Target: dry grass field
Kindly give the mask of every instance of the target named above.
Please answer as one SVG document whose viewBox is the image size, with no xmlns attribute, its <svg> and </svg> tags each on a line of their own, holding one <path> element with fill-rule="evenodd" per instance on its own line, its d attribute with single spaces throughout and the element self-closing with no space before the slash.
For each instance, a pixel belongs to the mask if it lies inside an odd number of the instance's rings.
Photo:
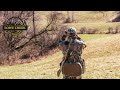
<svg viewBox="0 0 120 90">
<path fill-rule="evenodd" d="M 86 64 L 86 70 L 84 74 L 82 75 L 83 79 L 120 79 L 120 34 L 83 34 L 79 35 L 85 42 L 87 46 L 84 50 L 82 56 L 85 60 Z M 59 68 L 59 64 L 61 61 L 62 57 L 62 53 L 58 48 L 54 48 L 56 49 L 50 51 L 48 56 L 45 56 L 37 58 L 37 60 L 28 63 L 20 64 L 16 64 L 12 66 L 5 65 L 1 66 L 0 67 L 0 79 L 62 79 L 62 73 L 58 78 L 56 74 Z M 115 17 L 114 11 L 111 11 L 105 12 L 105 16 L 104 18 L 102 13 L 100 13 L 92 11 L 83 11 L 77 12 L 79 11 L 75 11 L 74 15 L 75 17 L 73 18 L 77 21 L 70 23 L 64 23 L 61 25 L 66 25 L 69 27 L 74 27 L 79 31 L 83 27 L 94 29 L 104 32 L 108 32 L 108 28 L 111 27 L 115 30 L 118 26 L 119 30 L 120 30 L 119 24 L 120 26 L 120 22 L 106 22 L 108 21 Z M 36 32 L 38 29 L 38 31 L 45 27 L 47 23 L 46 16 L 48 13 L 49 12 L 41 11 L 36 11 L 35 15 L 36 21 L 35 20 L 36 28 Z M 28 19 L 27 24 L 30 26 L 32 25 L 32 21 Z M 68 12 L 64 11 L 62 12 L 64 17 L 67 17 L 67 13 Z M 1 18 L 0 24 L 2 23 L 2 19 Z M 31 32 L 33 32 L 31 27 L 28 28 L 31 28 Z"/>
<path fill-rule="evenodd" d="M 83 79 L 119 79 L 120 77 L 120 56 L 120 36 L 119 34 L 107 35 L 100 34 L 96 35 L 89 35 L 85 34 L 87 35 L 80 35 L 82 39 L 86 42 L 87 46 L 88 47 L 84 49 L 82 56 L 85 59 L 86 63 L 86 72 L 82 75 Z M 59 64 L 61 60 L 62 56 L 62 53 L 57 48 L 55 54 L 51 54 L 46 57 L 39 58 L 39 60 L 31 63 L 19 64 L 12 66 L 0 66 L 0 78 L 3 79 L 62 79 L 62 75 L 61 73 L 60 77 L 57 77 L 56 73 L 59 68 Z"/>
</svg>

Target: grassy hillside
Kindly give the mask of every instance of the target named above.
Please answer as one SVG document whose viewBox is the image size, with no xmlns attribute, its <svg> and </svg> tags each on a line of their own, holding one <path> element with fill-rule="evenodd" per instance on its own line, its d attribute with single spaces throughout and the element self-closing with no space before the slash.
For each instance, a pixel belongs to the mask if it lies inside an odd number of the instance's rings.
<svg viewBox="0 0 120 90">
<path fill-rule="evenodd" d="M 116 28 L 120 28 L 119 24 L 120 24 L 119 22 L 107 22 L 110 21 L 114 18 L 116 17 L 116 15 L 115 11 L 108 11 L 104 12 L 104 15 L 103 17 L 103 13 L 102 13 L 98 11 L 76 11 L 75 10 L 74 15 L 75 22 L 71 23 L 66 23 L 63 25 L 67 25 L 69 27 L 75 27 L 78 31 L 82 28 L 84 27 L 88 29 L 93 29 L 97 30 L 101 32 L 108 32 L 108 28 L 110 27 L 114 29 L 115 30 Z M 66 14 L 64 11 L 63 13 L 66 15 Z"/>
<path fill-rule="evenodd" d="M 117 26 L 118 27 L 120 28 L 119 24 L 120 26 L 120 22 L 116 22 L 112 23 L 108 22 L 110 23 L 102 22 L 95 23 L 87 22 L 85 23 L 75 23 L 63 24 L 66 25 L 69 27 L 75 27 L 78 31 L 78 33 L 80 29 L 84 27 L 88 29 L 93 29 L 98 30 L 104 32 L 108 32 L 108 28 L 111 27 L 115 30 Z"/>
<path fill-rule="evenodd" d="M 119 26 L 120 23 L 118 21 L 117 23 L 113 22 L 115 23 L 107 22 L 116 16 L 115 11 L 107 11 L 104 13 L 104 17 L 103 14 L 101 12 L 95 11 L 74 11 L 74 18 L 75 22 L 71 23 L 63 23 L 63 25 L 68 25 L 69 27 L 73 27 L 72 26 L 78 29 L 78 30 L 82 27 L 90 28 L 92 29 L 96 29 L 102 31 L 106 31 L 104 32 L 108 31 L 108 28 L 111 27 L 114 29 Z M 35 22 L 37 30 L 39 30 L 45 26 L 47 22 L 48 13 L 50 13 L 50 11 L 46 12 L 47 11 L 36 11 L 35 14 L 35 20 L 36 20 Z M 58 12 L 62 13 L 61 19 L 65 20 L 67 17 L 67 11 L 60 11 Z M 28 23 L 27 21 L 28 25 L 32 25 L 32 21 L 28 21 Z M 71 11 L 69 11 L 70 13 L 70 17 L 71 15 Z"/>
<path fill-rule="evenodd" d="M 114 78 L 120 78 L 120 68 L 119 70 L 120 62 L 120 54 L 119 56 L 120 50 L 120 46 L 119 48 L 120 42 L 120 35 L 99 35 L 99 33 L 97 37 L 97 35 L 81 35 L 82 39 L 86 42 L 87 46 L 88 47 L 84 49 L 82 57 L 85 58 L 86 64 L 86 71 L 84 75 L 83 76 L 84 79 L 88 79 L 107 78 L 107 79 Z M 56 73 L 59 68 L 59 64 L 61 60 L 62 56 L 62 55 L 61 51 L 59 51 L 46 57 L 41 58 L 37 61 L 30 63 L 23 64 L 19 65 L 9 66 L 0 66 L 0 78 L 14 79 L 61 79 L 62 77 L 62 75 L 61 74 L 59 78 L 56 75 Z"/>
<path fill-rule="evenodd" d="M 119 60 L 120 56 L 120 46 L 119 48 L 120 43 L 119 38 L 120 40 L 120 35 L 116 35 L 112 36 L 104 38 L 93 40 L 86 42 L 88 46 L 85 51 L 83 57 L 84 57 L 86 61 L 86 67 L 87 65 L 86 73 L 82 76 L 85 78 L 93 78 L 98 79 L 96 78 L 101 79 L 101 78 L 104 79 L 116 79 L 120 78 L 120 58 Z"/>
<path fill-rule="evenodd" d="M 98 79 L 96 78 L 108 79 L 115 78 L 113 79 L 120 78 L 120 54 L 120 46 L 119 48 L 120 42 L 120 35 L 118 34 L 80 34 L 79 36 L 84 40 L 87 46 L 88 47 L 84 49 L 82 56 L 85 59 L 86 63 L 86 71 L 84 75 L 83 76 L 84 79 Z M 30 63 L 21 64 L 17 64 L 13 66 L 0 66 L 0 78 L 3 79 L 61 79 L 62 77 L 62 75 L 59 76 L 61 77 L 57 77 L 56 73 L 59 68 L 59 63 L 61 62 L 62 56 L 62 52 L 57 49 L 55 49 L 57 52 L 53 54 L 52 50 L 51 53 L 47 56 L 41 57 L 43 58 L 38 58 L 38 60 L 34 62 Z M 63 23 L 63 25 L 67 25 L 69 27 L 74 27 L 79 31 L 82 27 L 86 27 L 88 29 L 95 29 L 103 32 L 107 32 L 109 27 L 112 27 L 115 31 L 116 27 L 119 27 L 120 29 L 119 23 L 120 25 L 120 22 L 115 22 L 113 23 L 108 21 L 115 17 L 114 11 L 108 11 L 104 13 L 104 17 L 103 18 L 103 14 L 97 11 L 74 11 L 74 17 L 75 21 L 72 23 Z M 47 22 L 47 18 L 48 12 L 40 11 L 36 11 L 35 14 L 35 20 L 36 30 L 41 30 L 41 28 L 44 28 Z M 32 30 L 32 21 L 28 19 L 27 23 L 30 27 L 28 28 L 31 28 L 31 32 L 33 32 Z M 67 16 L 67 12 L 65 11 L 58 11 L 63 13 L 63 21 Z"/>
</svg>

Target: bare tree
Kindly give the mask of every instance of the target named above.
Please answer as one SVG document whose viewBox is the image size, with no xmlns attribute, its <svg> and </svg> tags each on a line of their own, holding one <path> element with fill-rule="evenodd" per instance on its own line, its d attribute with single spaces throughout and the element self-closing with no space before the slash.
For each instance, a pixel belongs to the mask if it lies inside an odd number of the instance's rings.
<svg viewBox="0 0 120 90">
<path fill-rule="evenodd" d="M 65 22 L 68 23 L 70 23 L 71 22 L 70 11 L 67 11 L 67 18 Z"/>
<path fill-rule="evenodd" d="M 6 55 L 7 53 L 6 57 L 8 57 L 8 62 L 12 63 L 11 62 L 9 59 L 11 59 L 9 57 L 14 54 L 17 42 L 18 44 L 20 40 L 24 37 L 25 38 L 24 36 L 19 37 L 19 35 L 14 36 L 13 32 L 15 33 L 15 31 L 10 31 L 3 30 L 2 32 L 4 35 L 5 40 L 3 41 L 5 42 L 7 47 L 6 48 Z M 4 11 L 2 12 L 3 14 L 4 22 L 6 22 L 9 18 L 14 17 L 21 17 L 23 12 L 24 11 Z M 17 23 L 15 21 L 12 22 Z M 26 13 L 28 13 L 27 11 Z"/>
<path fill-rule="evenodd" d="M 36 12 L 32 11 L 33 13 L 33 26 L 34 36 L 36 33 L 35 22 L 35 15 L 34 17 L 35 13 Z M 35 41 L 36 43 L 37 39 L 35 36 Z"/>
<path fill-rule="evenodd" d="M 74 15 L 75 14 L 74 11 L 67 11 L 67 17 L 65 23 L 70 23 L 74 21 L 75 20 Z"/>
<path fill-rule="evenodd" d="M 74 18 L 74 11 L 70 12 L 72 13 L 72 21 L 73 23 L 75 19 Z"/>
<path fill-rule="evenodd" d="M 33 25 L 33 28 L 29 28 L 33 30 L 32 34 L 28 35 L 30 36 L 28 37 L 22 33 L 16 36 L 14 36 L 13 37 L 12 32 L 2 31 L 2 35 L 3 33 L 5 40 L 6 38 L 6 41 L 4 40 L 6 44 L 7 48 L 6 47 L 6 51 L 8 51 L 8 56 L 7 54 L 8 59 L 10 59 L 11 55 L 13 55 L 14 57 L 15 51 L 28 50 L 24 48 L 29 47 L 32 45 L 34 45 L 34 48 L 38 48 L 36 49 L 38 50 L 40 55 L 44 55 L 44 53 L 48 52 L 48 50 L 52 49 L 50 48 L 54 48 L 57 45 L 58 41 L 60 38 L 61 34 L 62 34 L 60 30 L 64 30 L 60 24 L 59 16 L 57 12 L 56 11 L 50 12 L 47 16 L 48 23 L 47 24 L 43 29 L 36 31 L 35 18 L 35 11 L 23 11 L 15 12 L 17 11 L 8 12 L 7 11 L 3 12 L 4 14 L 4 20 L 7 20 L 9 16 L 10 17 L 15 16 L 22 18 L 24 20 L 28 20 L 32 22 L 33 23 L 29 25 Z M 14 63 L 9 60 L 8 60 L 8 62 Z M 32 51 L 31 52 L 32 54 Z"/>
</svg>

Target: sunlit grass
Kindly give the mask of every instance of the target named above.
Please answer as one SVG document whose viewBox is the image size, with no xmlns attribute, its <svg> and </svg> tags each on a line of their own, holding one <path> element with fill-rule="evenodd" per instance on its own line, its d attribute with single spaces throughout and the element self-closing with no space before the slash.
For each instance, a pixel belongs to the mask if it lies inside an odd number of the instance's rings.
<svg viewBox="0 0 120 90">
<path fill-rule="evenodd" d="M 120 28 L 119 26 L 120 24 L 119 22 L 114 23 L 116 22 L 112 23 L 108 22 L 110 23 L 101 22 L 94 23 L 88 22 L 84 22 L 86 23 L 71 23 L 67 24 L 69 23 L 65 24 L 66 25 L 69 27 L 75 27 L 77 29 L 78 33 L 80 29 L 84 27 L 88 29 L 94 29 L 100 31 L 108 32 L 108 28 L 110 27 L 114 29 L 115 31 L 116 27 L 119 27 Z"/>
<path fill-rule="evenodd" d="M 79 38 L 80 36 L 83 41 L 88 41 L 93 39 L 104 38 L 112 35 L 113 37 L 113 34 L 78 34 Z"/>
</svg>

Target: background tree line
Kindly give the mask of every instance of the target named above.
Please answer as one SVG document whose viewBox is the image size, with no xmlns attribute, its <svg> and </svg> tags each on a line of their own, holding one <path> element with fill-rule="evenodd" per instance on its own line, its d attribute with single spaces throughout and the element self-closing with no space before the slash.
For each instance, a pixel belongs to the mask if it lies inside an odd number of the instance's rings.
<svg viewBox="0 0 120 90">
<path fill-rule="evenodd" d="M 46 17 L 47 21 L 46 25 L 42 28 L 38 30 L 38 28 L 36 26 L 37 23 L 35 22 L 37 21 L 36 12 L 34 11 L 2 11 L 1 10 L 0 15 L 2 22 L 1 22 L 0 39 L 0 64 L 9 64 L 11 65 L 16 62 L 16 60 L 22 59 L 26 59 L 29 58 L 29 59 L 33 57 L 38 57 L 38 56 L 46 54 L 47 52 L 53 48 L 55 48 L 58 44 L 59 39 L 60 41 L 60 37 L 63 33 L 61 32 L 63 31 L 67 28 L 66 27 L 61 25 L 60 18 L 58 17 L 60 17 L 59 13 L 54 11 L 50 11 L 48 15 Z M 31 22 L 26 24 L 28 24 L 28 30 L 24 31 L 23 32 L 19 34 L 14 36 L 10 31 L 8 32 L 4 30 L 2 30 L 2 23 L 10 18 L 11 17 L 18 17 L 26 21 L 27 22 Z"/>
</svg>

